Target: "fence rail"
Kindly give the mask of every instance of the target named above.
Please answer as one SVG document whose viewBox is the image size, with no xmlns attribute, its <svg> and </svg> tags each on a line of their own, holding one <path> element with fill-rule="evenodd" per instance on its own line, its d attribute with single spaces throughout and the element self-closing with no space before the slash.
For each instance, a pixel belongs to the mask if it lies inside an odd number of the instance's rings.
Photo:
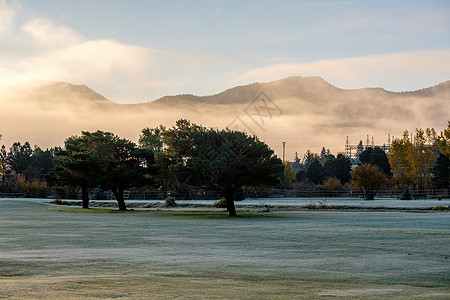
<svg viewBox="0 0 450 300">
<path fill-rule="evenodd" d="M 21 198 L 25 196 L 25 193 L 24 192 L 18 193 L 6 193 L 0 192 L 0 198 Z"/>
<path fill-rule="evenodd" d="M 271 190 L 247 190 L 243 192 L 243 196 L 248 199 L 255 198 L 345 198 L 363 198 L 363 193 L 358 190 L 293 190 L 273 189 Z M 174 191 L 131 190 L 123 192 L 125 200 L 162 200 L 168 197 L 169 195 L 174 197 L 178 200 L 216 200 L 220 199 L 219 193 L 209 190 L 183 191 Z M 450 198 L 449 190 L 445 189 L 433 189 L 429 190 L 410 190 L 413 199 L 425 199 Z M 399 199 L 404 190 L 382 190 L 377 193 L 376 198 L 390 198 Z M 98 197 L 99 193 L 94 190 L 90 194 L 90 198 L 97 200 L 107 199 L 114 200 L 115 198 L 112 192 L 103 192 L 101 197 Z M 15 198 L 26 197 L 26 193 L 0 193 L 0 198 Z M 80 190 L 78 193 L 78 199 L 82 199 Z M 39 197 L 46 197 L 44 194 Z"/>
<path fill-rule="evenodd" d="M 358 190 L 283 190 L 271 189 L 273 190 L 255 191 L 244 191 L 244 198 L 250 198 L 320 198 L 363 198 L 363 193 Z M 216 191 L 204 190 L 203 191 L 187 192 L 161 191 L 125 191 L 125 199 L 132 200 L 161 200 L 170 195 L 174 197 L 178 200 L 217 200 L 221 197 Z M 444 189 L 437 189 L 433 190 L 410 190 L 410 193 L 413 197 L 413 199 L 426 199 L 449 198 L 450 195 L 448 190 Z M 382 190 L 377 193 L 376 198 L 390 198 L 399 199 L 403 192 L 403 190 Z"/>
</svg>

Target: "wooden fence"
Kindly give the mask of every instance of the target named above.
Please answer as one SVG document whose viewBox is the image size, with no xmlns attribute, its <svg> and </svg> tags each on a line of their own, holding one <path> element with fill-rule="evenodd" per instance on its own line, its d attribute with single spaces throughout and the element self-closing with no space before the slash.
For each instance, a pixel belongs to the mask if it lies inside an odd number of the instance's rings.
<svg viewBox="0 0 450 300">
<path fill-rule="evenodd" d="M 269 190 L 248 190 L 244 191 L 244 197 L 249 199 L 254 198 L 363 198 L 363 193 L 358 190 L 294 190 L 273 189 Z M 169 195 L 174 197 L 178 200 L 217 200 L 221 198 L 217 192 L 209 190 L 181 191 L 161 191 L 143 190 L 131 190 L 123 192 L 125 200 L 162 200 L 168 197 Z M 414 199 L 428 199 L 449 198 L 450 194 L 448 189 L 432 189 L 430 190 L 409 190 Z M 383 190 L 378 192 L 376 198 L 382 198 L 399 199 L 404 190 Z M 92 190 L 90 199 L 99 200 L 105 199 L 114 200 L 115 198 L 111 192 L 104 192 L 102 198 L 97 198 Z M 0 193 L 0 198 L 17 198 L 24 197 L 26 193 Z M 77 198 L 81 199 L 81 193 L 79 190 Z M 47 195 L 41 195 L 40 198 L 45 198 Z"/>
</svg>

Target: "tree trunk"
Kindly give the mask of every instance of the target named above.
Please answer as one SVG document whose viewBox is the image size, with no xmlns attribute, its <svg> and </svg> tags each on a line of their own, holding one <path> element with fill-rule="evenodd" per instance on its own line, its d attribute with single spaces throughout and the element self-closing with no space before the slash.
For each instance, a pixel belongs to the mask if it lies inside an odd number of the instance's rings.
<svg viewBox="0 0 450 300">
<path fill-rule="evenodd" d="M 85 185 L 85 184 L 81 186 L 82 192 L 82 207 L 85 208 L 89 208 L 89 191 L 87 185 Z"/>
<path fill-rule="evenodd" d="M 227 189 L 226 193 L 225 194 L 226 203 L 228 212 L 230 217 L 234 217 L 237 216 L 235 207 L 234 202 L 234 190 L 232 189 Z"/>
<path fill-rule="evenodd" d="M 113 192 L 115 196 L 118 203 L 119 210 L 124 211 L 126 210 L 126 205 L 124 199 L 124 188 L 118 187 L 120 188 L 114 189 L 113 188 Z"/>
<path fill-rule="evenodd" d="M 375 194 L 376 196 L 377 191 L 375 191 L 371 189 L 366 189 L 365 192 L 365 200 L 374 200 Z"/>
</svg>

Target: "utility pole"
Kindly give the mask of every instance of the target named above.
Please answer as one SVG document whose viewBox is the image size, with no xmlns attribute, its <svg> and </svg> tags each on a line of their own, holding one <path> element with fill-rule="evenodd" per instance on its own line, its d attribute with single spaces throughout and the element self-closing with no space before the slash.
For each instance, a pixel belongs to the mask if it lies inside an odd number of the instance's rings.
<svg viewBox="0 0 450 300">
<path fill-rule="evenodd" d="M 283 146 L 283 162 L 285 162 L 285 148 L 286 142 L 282 142 Z"/>
</svg>

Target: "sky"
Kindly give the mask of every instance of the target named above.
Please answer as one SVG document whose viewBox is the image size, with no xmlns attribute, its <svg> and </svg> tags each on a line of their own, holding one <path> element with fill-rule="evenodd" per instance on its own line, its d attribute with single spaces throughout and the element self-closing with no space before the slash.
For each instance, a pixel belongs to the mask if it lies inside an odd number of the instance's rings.
<svg viewBox="0 0 450 300">
<path fill-rule="evenodd" d="M 85 84 L 109 99 L 121 103 L 133 103 L 151 101 L 167 95 L 187 94 L 211 95 L 238 85 L 275 80 L 290 76 L 320 76 L 337 87 L 344 88 L 382 87 L 391 91 L 417 90 L 450 80 L 450 0 L 345 1 L 318 0 L 310 1 L 270 1 L 266 0 L 228 1 L 201 0 L 197 1 L 55 0 L 0 0 L 0 87 L 28 83 L 38 80 L 65 81 L 75 84 Z"/>
</svg>

